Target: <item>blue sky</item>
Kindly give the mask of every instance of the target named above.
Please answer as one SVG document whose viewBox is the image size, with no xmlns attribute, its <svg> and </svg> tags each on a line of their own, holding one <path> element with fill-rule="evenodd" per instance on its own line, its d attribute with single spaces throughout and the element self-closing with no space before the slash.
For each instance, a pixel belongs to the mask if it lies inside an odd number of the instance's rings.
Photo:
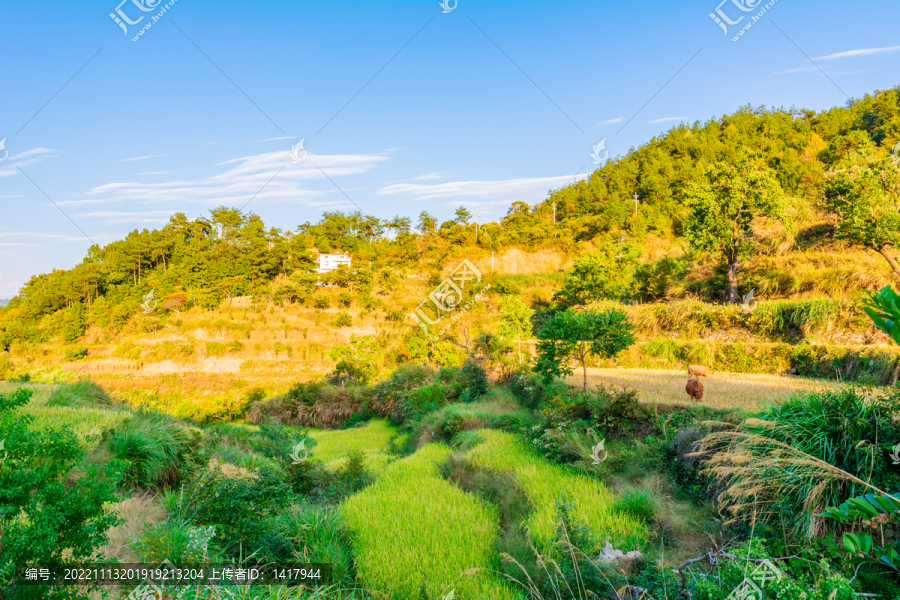
<svg viewBox="0 0 900 600">
<path fill-rule="evenodd" d="M 174 211 L 196 217 L 221 204 L 251 209 L 272 226 L 287 229 L 318 218 L 323 210 L 356 208 L 382 218 L 428 211 L 445 221 L 461 203 L 485 221 L 500 218 L 512 201 L 540 202 L 548 191 L 592 170 L 591 148 L 603 139 L 611 156 L 621 155 L 681 122 L 716 118 L 745 104 L 824 109 L 877 89 L 897 85 L 900 62 L 900 4 L 889 1 L 778 0 L 734 43 L 731 38 L 767 3 L 761 0 L 727 0 L 719 9 L 732 21 L 727 36 L 711 17 L 718 0 L 546 2 L 461 0 L 446 14 L 437 0 L 344 2 L 245 2 L 178 0 L 135 42 L 131 39 L 167 2 L 162 0 L 127 0 L 119 9 L 132 21 L 127 36 L 111 17 L 119 0 L 69 2 L 5 0 L 0 6 L 0 90 L 0 139 L 6 138 L 0 170 L 0 297 L 12 296 L 30 276 L 79 263 L 92 241 L 105 244 L 134 230 L 162 226 Z M 288 152 L 302 137 L 307 158 L 294 165 Z M 155 7 L 144 13 L 135 4 Z"/>
</svg>

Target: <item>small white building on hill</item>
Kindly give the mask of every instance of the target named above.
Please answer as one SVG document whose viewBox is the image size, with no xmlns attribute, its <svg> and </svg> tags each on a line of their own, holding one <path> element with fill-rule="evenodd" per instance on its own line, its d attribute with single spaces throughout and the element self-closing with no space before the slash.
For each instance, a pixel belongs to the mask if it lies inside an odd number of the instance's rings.
<svg viewBox="0 0 900 600">
<path fill-rule="evenodd" d="M 323 273 L 335 270 L 340 266 L 344 265 L 349 269 L 351 265 L 351 257 L 343 254 L 320 254 L 318 256 L 318 268 L 315 270 L 319 273 Z"/>
</svg>

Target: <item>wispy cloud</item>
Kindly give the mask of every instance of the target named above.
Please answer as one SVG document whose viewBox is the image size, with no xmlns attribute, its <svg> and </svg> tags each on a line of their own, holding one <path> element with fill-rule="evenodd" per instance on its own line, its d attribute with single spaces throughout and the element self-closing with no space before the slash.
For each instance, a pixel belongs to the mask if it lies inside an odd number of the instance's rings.
<svg viewBox="0 0 900 600">
<path fill-rule="evenodd" d="M 683 121 L 692 118 L 690 117 L 668 117 L 664 118 L 661 118 L 648 121 L 648 124 L 653 124 L 665 122 L 679 121 Z"/>
<path fill-rule="evenodd" d="M 808 67 L 796 68 L 778 72 L 773 72 L 773 75 L 777 75 L 807 72 L 811 72 L 821 76 L 825 74 L 825 73 L 816 66 Z M 874 69 L 862 69 L 864 70 L 844 71 L 828 71 L 826 75 L 833 76 L 844 76 L 868 72 Z"/>
<path fill-rule="evenodd" d="M 29 246 L 37 247 L 54 242 L 82 242 L 89 241 L 83 236 L 77 236 L 24 232 L 0 232 L 0 247 Z"/>
<path fill-rule="evenodd" d="M 160 154 L 158 155 L 149 155 L 143 156 L 124 159 L 120 159 L 116 162 L 128 162 L 148 159 L 153 158 L 167 156 L 164 154 Z"/>
<path fill-rule="evenodd" d="M 625 119 L 622 117 L 618 117 L 620 118 L 616 118 L 605 120 L 600 122 L 597 126 L 603 126 L 623 121 Z"/>
<path fill-rule="evenodd" d="M 15 167 L 27 167 L 43 160 L 56 154 L 55 150 L 40 147 L 10 156 L 8 161 L 4 163 L 0 170 L 0 178 L 8 176 L 19 175 L 20 171 Z"/>
<path fill-rule="evenodd" d="M 388 185 L 378 190 L 378 195 L 404 194 L 414 196 L 416 200 L 460 198 L 478 198 L 486 200 L 495 200 L 496 204 L 508 203 L 511 198 L 531 203 L 543 200 L 546 196 L 548 191 L 562 186 L 573 180 L 572 174 L 552 177 L 515 179 L 494 181 L 470 181 L 452 182 L 430 185 L 408 183 Z M 587 177 L 588 173 L 576 176 L 580 178 Z"/>
<path fill-rule="evenodd" d="M 853 50 L 831 54 L 813 59 L 817 61 L 822 60 L 831 60 L 852 57 L 879 54 L 900 51 L 900 46 L 894 46 L 890 47 L 862 49 Z"/>
<path fill-rule="evenodd" d="M 295 136 L 278 136 L 280 137 L 275 137 L 262 140 L 257 140 L 253 143 L 265 142 L 274 141 L 288 140 L 291 139 L 295 139 Z"/>
<path fill-rule="evenodd" d="M 367 172 L 391 157 L 379 154 L 349 155 L 317 155 L 310 153 L 302 164 L 292 164 L 285 150 L 232 159 L 218 164 L 226 167 L 221 173 L 204 179 L 156 183 L 140 182 L 116 182 L 97 186 L 82 194 L 82 199 L 57 201 L 58 205 L 75 205 L 106 204 L 118 202 L 159 203 L 171 203 L 177 206 L 192 203 L 204 205 L 242 205 L 258 194 L 254 201 L 288 201 L 310 206 L 320 203 L 329 204 L 333 195 L 340 195 L 317 167 L 321 167 L 331 178 Z M 305 184 L 313 180 L 326 182 L 322 190 L 308 189 Z M 345 200 L 342 196 L 336 203 L 342 206 Z"/>
<path fill-rule="evenodd" d="M 801 67 L 789 69 L 784 71 L 775 72 L 771 73 L 774 75 L 778 75 L 796 73 L 804 72 L 819 71 L 819 68 L 815 66 L 810 66 L 808 67 Z"/>
<path fill-rule="evenodd" d="M 144 172 L 137 174 L 140 175 L 155 175 L 166 174 L 169 172 L 163 171 L 152 171 L 148 172 Z"/>
<path fill-rule="evenodd" d="M 157 223 L 164 224 L 175 211 L 169 210 L 154 210 L 156 211 L 128 212 L 98 211 L 98 212 L 83 213 L 75 215 L 80 218 L 94 218 L 101 219 L 106 225 L 126 223 Z"/>
<path fill-rule="evenodd" d="M 416 181 L 430 180 L 447 178 L 445 174 L 441 172 L 433 172 L 431 173 L 425 174 L 414 177 L 413 180 Z"/>
</svg>

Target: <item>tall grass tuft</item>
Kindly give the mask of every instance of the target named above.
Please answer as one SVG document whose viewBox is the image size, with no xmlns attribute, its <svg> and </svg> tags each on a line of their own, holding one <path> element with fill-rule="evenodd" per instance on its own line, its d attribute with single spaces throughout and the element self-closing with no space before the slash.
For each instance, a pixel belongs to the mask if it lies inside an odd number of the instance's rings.
<svg viewBox="0 0 900 600">
<path fill-rule="evenodd" d="M 859 389 L 843 388 L 795 395 L 783 404 L 769 406 L 737 427 L 715 432 L 700 441 L 697 455 L 705 457 L 705 472 L 713 478 L 720 491 L 719 505 L 728 515 L 729 522 L 758 520 L 766 522 L 778 519 L 797 538 L 812 538 L 828 532 L 828 521 L 817 517 L 827 506 L 837 506 L 848 498 L 863 494 L 866 488 L 897 488 L 900 478 L 883 467 L 886 450 L 900 441 L 900 429 L 892 422 L 900 412 L 898 391 L 882 394 L 867 394 Z"/>
<path fill-rule="evenodd" d="M 108 433 L 106 439 L 109 449 L 115 457 L 129 461 L 126 477 L 134 484 L 155 487 L 170 487 L 180 482 L 187 473 L 196 457 L 202 433 L 199 429 L 188 427 L 168 415 L 149 411 L 139 411 L 117 428 Z"/>
</svg>

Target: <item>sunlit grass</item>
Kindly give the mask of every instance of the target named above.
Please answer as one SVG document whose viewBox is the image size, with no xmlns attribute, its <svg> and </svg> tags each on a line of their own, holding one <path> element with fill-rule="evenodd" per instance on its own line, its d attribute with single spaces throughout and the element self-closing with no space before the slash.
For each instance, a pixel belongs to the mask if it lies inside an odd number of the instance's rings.
<svg viewBox="0 0 900 600">
<path fill-rule="evenodd" d="M 495 430 L 479 430 L 478 435 L 484 440 L 465 455 L 475 466 L 496 471 L 512 472 L 518 477 L 534 509 L 525 523 L 536 545 L 542 551 L 550 551 L 557 525 L 557 504 L 564 495 L 572 508 L 571 514 L 586 524 L 594 534 L 597 545 L 602 546 L 607 539 L 616 547 L 625 550 L 635 549 L 648 537 L 646 528 L 630 517 L 613 513 L 611 508 L 615 495 L 598 480 L 551 463 L 536 455 L 513 434 Z"/>
<path fill-rule="evenodd" d="M 720 408 L 757 409 L 762 401 L 775 401 L 783 399 L 797 391 L 833 389 L 842 385 L 837 382 L 776 375 L 716 372 L 713 376 L 700 378 L 704 386 L 703 404 Z M 612 385 L 636 390 L 643 401 L 688 404 L 692 402 L 685 392 L 685 384 L 688 378 L 686 371 L 635 369 L 610 369 L 588 368 L 588 387 L 593 388 L 599 385 Z M 567 381 L 572 385 L 582 386 L 582 375 L 579 368 Z"/>
<path fill-rule="evenodd" d="M 398 430 L 381 419 L 373 419 L 363 426 L 342 430 L 322 430 L 314 429 L 308 430 L 308 435 L 316 441 L 316 445 L 312 449 L 310 453 L 312 457 L 328 464 L 345 457 L 352 451 L 359 451 L 369 455 L 383 454 L 393 436 L 398 435 Z"/>
<path fill-rule="evenodd" d="M 359 577 L 366 587 L 382 592 L 393 598 L 418 598 L 422 582 L 430 594 L 439 597 L 454 589 L 457 598 L 512 599 L 518 597 L 497 576 L 485 571 L 470 575 L 462 574 L 469 568 L 496 568 L 498 559 L 493 547 L 498 534 L 498 515 L 496 510 L 442 479 L 436 464 L 446 459 L 450 451 L 445 445 L 428 444 L 410 456 L 392 463 L 372 486 L 349 498 L 341 507 L 341 512 L 353 536 Z"/>
<path fill-rule="evenodd" d="M 69 427 L 83 443 L 95 443 L 102 434 L 118 425 L 128 416 L 128 412 L 121 410 L 101 408 L 54 406 L 48 406 L 47 401 L 59 385 L 3 382 L 0 385 L 0 394 L 10 394 L 18 388 L 26 388 L 32 390 L 33 394 L 29 403 L 19 409 L 20 413 L 32 416 L 34 424 L 39 429 L 47 430 Z"/>
</svg>

